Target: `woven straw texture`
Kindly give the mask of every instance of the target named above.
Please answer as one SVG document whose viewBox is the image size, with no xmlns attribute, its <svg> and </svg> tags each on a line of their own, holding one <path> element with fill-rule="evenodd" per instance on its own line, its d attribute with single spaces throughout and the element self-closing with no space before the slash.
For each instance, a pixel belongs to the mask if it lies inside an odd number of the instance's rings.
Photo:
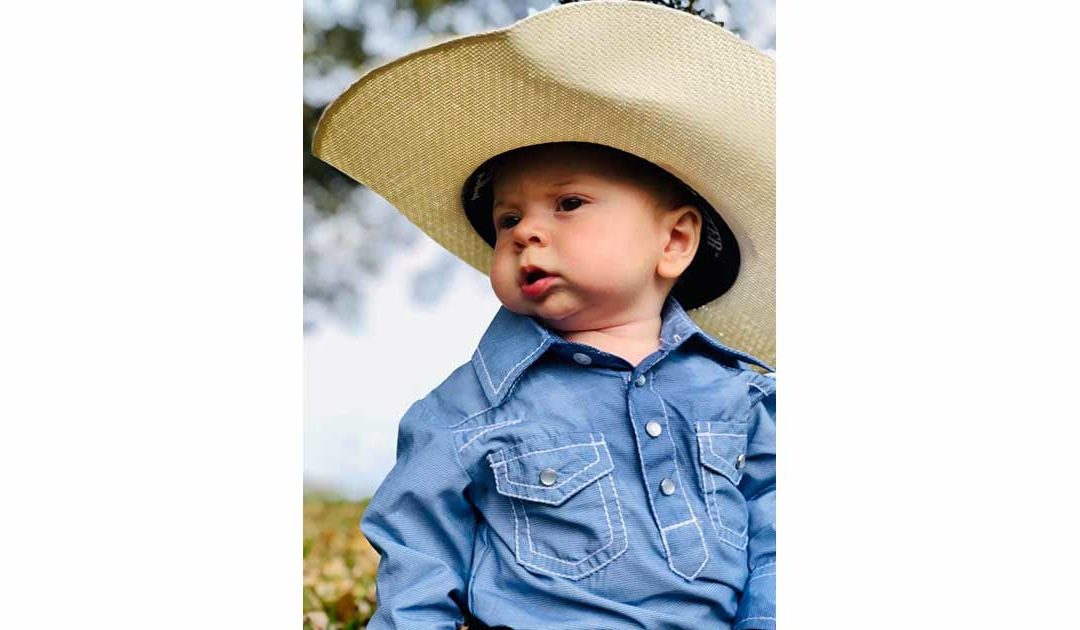
<svg viewBox="0 0 1080 630">
<path fill-rule="evenodd" d="M 482 273 L 488 272 L 492 250 L 472 229 L 460 204 L 461 189 L 468 176 L 489 157 L 518 147 L 558 141 L 594 142 L 618 148 L 652 161 L 686 182 L 714 206 L 738 238 L 743 260 L 738 280 L 728 293 L 688 313 L 703 329 L 723 343 L 775 365 L 775 236 L 774 61 L 716 24 L 687 13 L 654 4 L 624 0 L 593 0 L 549 8 L 503 29 L 452 39 L 410 54 L 369 71 L 328 107 L 315 130 L 313 153 L 382 196 L 433 239 Z"/>
</svg>

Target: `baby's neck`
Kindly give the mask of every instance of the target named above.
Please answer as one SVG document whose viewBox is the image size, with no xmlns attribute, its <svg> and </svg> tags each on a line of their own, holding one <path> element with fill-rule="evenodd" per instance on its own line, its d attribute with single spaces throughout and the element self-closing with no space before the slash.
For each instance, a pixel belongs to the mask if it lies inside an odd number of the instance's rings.
<svg viewBox="0 0 1080 630">
<path fill-rule="evenodd" d="M 625 359 L 632 365 L 636 366 L 646 357 L 658 349 L 662 319 L 658 315 L 650 318 L 629 321 L 618 325 L 590 330 L 560 332 L 561 336 L 568 341 L 589 345 Z"/>
</svg>

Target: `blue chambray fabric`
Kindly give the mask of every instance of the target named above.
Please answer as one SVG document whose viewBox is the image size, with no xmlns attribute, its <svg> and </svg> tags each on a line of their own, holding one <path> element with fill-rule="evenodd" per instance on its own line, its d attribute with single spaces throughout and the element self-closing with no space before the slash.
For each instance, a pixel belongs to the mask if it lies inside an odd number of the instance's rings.
<svg viewBox="0 0 1080 630">
<path fill-rule="evenodd" d="M 536 321 L 500 307 L 471 358 L 405 413 L 399 428 L 396 464 L 373 496 L 361 520 L 362 531 L 381 556 L 376 585 L 378 606 L 368 629 L 453 630 L 468 620 L 470 628 L 503 626 L 519 630 L 605 630 L 775 629 L 775 380 L 768 365 L 717 342 L 698 327 L 673 297 L 663 306 L 660 348 L 636 365 L 586 344 L 568 342 Z M 767 369 L 767 375 L 750 368 L 750 363 Z"/>
</svg>

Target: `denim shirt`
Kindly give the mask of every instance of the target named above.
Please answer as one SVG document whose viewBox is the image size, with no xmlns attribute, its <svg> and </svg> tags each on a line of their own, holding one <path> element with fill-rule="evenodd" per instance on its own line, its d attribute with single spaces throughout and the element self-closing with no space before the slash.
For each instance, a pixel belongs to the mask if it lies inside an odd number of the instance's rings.
<svg viewBox="0 0 1080 630">
<path fill-rule="evenodd" d="M 361 520 L 361 529 L 381 557 L 376 584 L 377 608 L 368 629 L 454 630 L 467 621 L 471 630 L 488 625 L 524 630 L 599 630 L 775 629 L 775 382 L 770 368 L 755 358 L 722 345 L 702 331 L 670 296 L 663 306 L 660 347 L 636 365 L 586 344 L 569 342 L 533 319 L 500 307 L 470 360 L 405 412 L 399 428 L 396 463 L 373 496 Z M 769 370 L 767 375 L 749 368 L 752 363 Z"/>
</svg>

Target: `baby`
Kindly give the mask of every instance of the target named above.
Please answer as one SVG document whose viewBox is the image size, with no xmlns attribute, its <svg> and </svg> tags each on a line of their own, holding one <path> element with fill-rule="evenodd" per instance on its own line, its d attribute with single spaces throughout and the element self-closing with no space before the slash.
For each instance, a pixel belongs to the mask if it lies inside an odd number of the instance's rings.
<svg viewBox="0 0 1080 630">
<path fill-rule="evenodd" d="M 378 608 L 368 628 L 451 628 L 466 618 L 471 630 L 489 625 L 528 628 L 773 628 L 774 571 L 774 380 L 746 367 L 753 359 L 718 344 L 691 321 L 670 291 L 698 251 L 702 215 L 673 178 L 627 154 L 596 145 L 557 143 L 510 152 L 492 167 L 494 245 L 490 281 L 502 305 L 471 359 L 404 415 L 400 428 L 397 464 L 376 492 L 362 519 L 361 529 L 382 556 L 377 585 Z"/>
<path fill-rule="evenodd" d="M 436 46 L 373 71 L 327 109 L 314 140 L 315 153 L 380 193 L 448 249 L 473 264 L 483 259 L 500 306 L 470 359 L 407 410 L 399 426 L 396 464 L 374 494 L 361 520 L 361 530 L 380 555 L 376 608 L 369 630 L 484 628 L 602 630 L 775 629 L 775 381 L 766 362 L 720 342 L 703 327 L 742 347 L 772 349 L 771 316 L 772 62 L 715 24 L 669 8 L 637 2 L 596 1 L 545 11 L 506 29 Z M 704 60 L 695 72 L 674 73 L 664 59 L 673 53 Z M 689 176 L 685 182 L 659 161 Z"/>
</svg>

